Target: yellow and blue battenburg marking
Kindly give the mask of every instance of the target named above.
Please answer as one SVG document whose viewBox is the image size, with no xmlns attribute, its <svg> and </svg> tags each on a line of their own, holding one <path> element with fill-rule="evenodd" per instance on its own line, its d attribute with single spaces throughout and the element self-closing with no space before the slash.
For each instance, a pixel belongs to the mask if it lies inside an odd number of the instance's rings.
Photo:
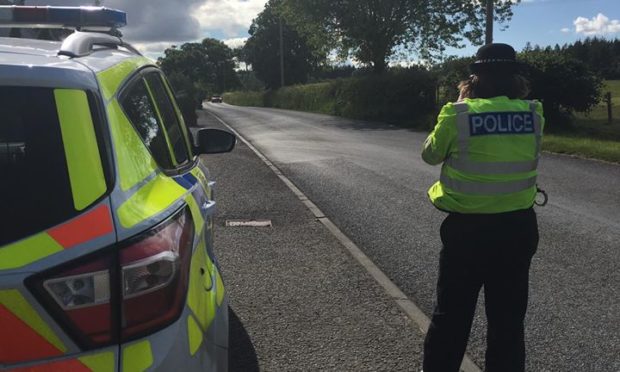
<svg viewBox="0 0 620 372">
<path fill-rule="evenodd" d="M 499 112 L 495 113 L 469 114 L 469 127 L 471 136 L 487 135 L 510 134 L 535 134 L 534 117 L 532 112 Z"/>
<path fill-rule="evenodd" d="M 179 185 L 183 187 L 187 190 L 190 190 L 193 186 L 197 184 L 198 182 L 197 178 L 192 174 L 188 173 L 180 176 L 174 177 L 174 179 Z"/>
<path fill-rule="evenodd" d="M 191 173 L 188 173 L 183 175 L 179 176 L 173 178 L 180 186 L 191 192 L 192 196 L 193 196 L 200 213 L 202 217 L 206 219 L 208 215 L 214 212 L 213 207 L 213 202 L 209 200 L 208 195 L 202 187 L 195 187 L 199 182 L 198 178 Z"/>
</svg>

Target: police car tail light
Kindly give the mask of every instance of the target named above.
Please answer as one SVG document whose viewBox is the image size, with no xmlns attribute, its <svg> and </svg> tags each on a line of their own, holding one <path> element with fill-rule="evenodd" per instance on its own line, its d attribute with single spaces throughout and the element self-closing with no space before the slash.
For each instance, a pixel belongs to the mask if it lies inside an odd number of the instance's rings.
<svg viewBox="0 0 620 372">
<path fill-rule="evenodd" d="M 51 298 L 61 310 L 57 314 L 70 329 L 72 333 L 77 334 L 79 339 L 90 345 L 94 346 L 109 343 L 113 337 L 111 297 L 112 297 L 110 268 L 113 263 L 112 257 L 108 255 L 73 265 L 67 269 L 42 280 L 42 291 L 47 293 L 47 299 Z"/>
<path fill-rule="evenodd" d="M 126 248 L 121 249 L 119 256 L 121 268 L 121 292 L 122 298 L 121 337 L 124 341 L 156 330 L 169 324 L 178 318 L 183 310 L 188 282 L 188 277 L 193 236 L 193 222 L 187 209 L 184 210 L 160 226 L 133 239 Z"/>
<path fill-rule="evenodd" d="M 180 316 L 185 304 L 194 232 L 194 224 L 188 209 L 184 208 L 156 227 L 117 245 L 109 247 L 29 277 L 25 283 L 42 305 L 75 342 L 85 351 L 111 344 L 125 342 L 154 332 L 172 323 Z"/>
</svg>

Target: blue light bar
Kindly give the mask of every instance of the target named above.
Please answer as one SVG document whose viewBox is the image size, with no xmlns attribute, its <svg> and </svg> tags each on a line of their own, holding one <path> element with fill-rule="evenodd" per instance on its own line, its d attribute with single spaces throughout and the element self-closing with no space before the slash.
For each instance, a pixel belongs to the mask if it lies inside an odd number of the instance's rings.
<svg viewBox="0 0 620 372">
<path fill-rule="evenodd" d="M 126 13 L 119 10 L 102 7 L 63 7 L 41 6 L 0 6 L 0 27 L 49 28 L 59 27 L 62 28 L 77 28 L 81 29 L 96 28 L 107 28 L 114 29 L 126 26 Z"/>
</svg>

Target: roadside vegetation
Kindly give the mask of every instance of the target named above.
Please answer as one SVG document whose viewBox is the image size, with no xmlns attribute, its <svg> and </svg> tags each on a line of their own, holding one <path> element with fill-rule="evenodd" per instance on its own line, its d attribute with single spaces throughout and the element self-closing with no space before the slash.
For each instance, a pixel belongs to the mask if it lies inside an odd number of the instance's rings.
<svg viewBox="0 0 620 372">
<path fill-rule="evenodd" d="M 607 138 L 613 137 L 615 139 L 620 141 L 620 80 L 607 80 L 603 82 L 602 91 L 604 97 L 607 93 L 611 93 L 612 122 L 610 123 L 608 119 L 608 107 L 605 97 L 588 112 L 581 112 L 576 114 L 575 119 L 575 125 L 577 129 L 594 135 L 598 132 L 603 136 Z"/>
<path fill-rule="evenodd" d="M 422 69 L 400 69 L 381 75 L 372 75 L 361 77 L 341 78 L 318 83 L 285 87 L 280 89 L 263 92 L 258 100 L 257 92 L 234 92 L 223 95 L 225 102 L 238 105 L 248 105 L 280 108 L 313 112 L 371 121 L 381 121 L 414 128 L 427 129 L 436 111 L 436 106 L 434 90 L 436 82 L 432 74 Z"/>
<path fill-rule="evenodd" d="M 612 123 L 608 119 L 608 110 L 607 103 L 603 100 L 587 112 L 576 113 L 572 125 L 568 130 L 547 134 L 544 140 L 544 149 L 553 152 L 583 156 L 620 163 L 620 80 L 609 80 L 604 82 L 602 90 L 603 95 L 610 91 L 612 99 Z"/>
</svg>

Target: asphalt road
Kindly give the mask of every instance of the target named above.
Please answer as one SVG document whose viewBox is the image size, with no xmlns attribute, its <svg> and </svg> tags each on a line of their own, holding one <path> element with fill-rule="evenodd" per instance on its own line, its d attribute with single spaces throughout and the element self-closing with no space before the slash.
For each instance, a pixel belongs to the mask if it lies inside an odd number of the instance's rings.
<svg viewBox="0 0 620 372">
<path fill-rule="evenodd" d="M 345 251 L 339 242 L 315 217 L 289 188 L 246 146 L 240 141 L 232 153 L 203 156 L 203 161 L 209 168 L 212 178 L 216 181 L 215 194 L 217 209 L 215 224 L 215 249 L 221 268 L 230 303 L 230 331 L 229 371 L 234 372 L 275 371 L 420 371 L 423 336 L 418 326 L 405 317 L 395 303 Z M 267 219 L 272 221 L 272 227 L 226 227 L 226 220 Z M 199 121 L 202 126 L 223 127 L 202 111 Z"/>
<path fill-rule="evenodd" d="M 432 207 L 426 196 L 426 189 L 438 178 L 439 168 L 424 164 L 419 155 L 425 134 L 376 123 L 368 123 L 321 115 L 273 109 L 243 108 L 222 104 L 208 104 L 206 108 L 230 125 L 263 153 L 290 179 L 351 239 L 427 314 L 431 314 L 434 298 L 438 255 L 441 245 L 437 228 L 445 215 Z M 550 195 L 549 206 L 537 208 L 541 237 L 539 249 L 532 263 L 530 286 L 530 303 L 526 323 L 528 371 L 620 371 L 620 166 L 606 163 L 544 153 L 540 165 L 539 183 Z M 482 367 L 485 347 L 485 322 L 481 294 L 468 350 L 475 362 Z"/>
</svg>

